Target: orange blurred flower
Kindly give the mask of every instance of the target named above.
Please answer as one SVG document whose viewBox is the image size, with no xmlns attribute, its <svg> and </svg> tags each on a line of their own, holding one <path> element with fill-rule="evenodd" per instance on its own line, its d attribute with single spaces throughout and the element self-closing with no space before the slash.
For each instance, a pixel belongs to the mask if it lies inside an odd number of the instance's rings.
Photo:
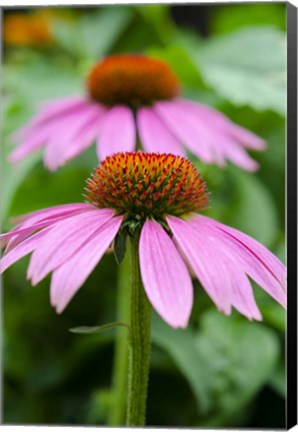
<svg viewBox="0 0 298 432">
<path fill-rule="evenodd" d="M 53 40 L 51 32 L 51 23 L 53 16 L 49 11 L 42 11 L 40 10 L 30 14 L 18 13 L 9 15 L 5 17 L 3 30 L 4 30 L 4 43 L 14 46 L 42 46 L 50 44 Z"/>
</svg>

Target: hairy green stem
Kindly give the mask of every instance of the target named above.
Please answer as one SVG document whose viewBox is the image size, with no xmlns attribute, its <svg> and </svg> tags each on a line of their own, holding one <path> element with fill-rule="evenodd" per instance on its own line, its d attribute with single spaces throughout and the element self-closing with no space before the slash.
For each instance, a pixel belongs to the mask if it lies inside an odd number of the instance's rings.
<svg viewBox="0 0 298 432">
<path fill-rule="evenodd" d="M 112 386 L 112 393 L 113 397 L 112 401 L 112 405 L 109 413 L 108 424 L 112 426 L 123 426 L 125 422 L 126 410 L 127 379 L 128 369 L 128 331 L 124 328 L 118 328 L 116 334 Z M 130 272 L 130 253 L 126 253 L 122 263 L 120 264 L 118 274 L 117 311 L 117 321 L 129 323 L 130 317 Z M 130 244 L 128 244 L 128 248 L 130 248 Z"/>
<path fill-rule="evenodd" d="M 126 426 L 144 426 L 145 421 L 148 381 L 150 360 L 151 343 L 150 339 L 151 329 L 151 307 L 144 290 L 141 279 L 139 260 L 139 239 L 136 237 L 130 239 L 131 245 L 131 296 L 130 319 L 129 350 L 128 398 L 127 399 L 127 415 Z"/>
</svg>

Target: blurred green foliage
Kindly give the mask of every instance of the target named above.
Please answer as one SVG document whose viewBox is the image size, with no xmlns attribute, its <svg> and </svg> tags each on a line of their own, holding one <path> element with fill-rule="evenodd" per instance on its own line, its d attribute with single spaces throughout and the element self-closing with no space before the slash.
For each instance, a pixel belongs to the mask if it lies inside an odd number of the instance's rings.
<svg viewBox="0 0 298 432">
<path fill-rule="evenodd" d="M 211 194 L 211 205 L 207 214 L 241 230 L 256 238 L 284 260 L 285 244 L 284 228 L 285 196 L 285 4 L 248 4 L 208 6 L 208 36 L 203 38 L 197 28 L 185 28 L 173 21 L 170 7 L 163 5 L 68 9 L 71 21 L 55 20 L 52 25 L 54 40 L 52 47 L 33 49 L 29 47 L 13 48 L 5 45 L 3 84 L 3 178 L 2 215 L 4 230 L 11 228 L 9 217 L 56 204 L 81 201 L 85 180 L 98 161 L 93 148 L 52 175 L 43 168 L 40 153 L 15 166 L 7 164 L 7 156 L 11 148 L 10 134 L 29 119 L 41 101 L 53 98 L 84 93 L 84 74 L 97 58 L 110 53 L 131 51 L 148 53 L 167 60 L 180 78 L 185 96 L 211 105 L 227 114 L 234 121 L 255 132 L 267 140 L 267 151 L 253 154 L 262 167 L 257 174 L 246 173 L 230 165 L 224 170 L 194 161 L 206 180 Z M 196 281 L 195 299 L 190 326 L 185 330 L 172 330 L 155 315 L 153 322 L 153 345 L 147 419 L 147 425 L 198 427 L 261 427 L 276 428 L 285 426 L 285 359 L 284 350 L 285 312 L 266 294 L 255 285 L 256 297 L 264 318 L 263 323 L 251 323 L 235 312 L 228 319 L 219 313 Z M 116 320 L 116 264 L 112 254 L 105 257 L 62 315 L 57 316 L 49 304 L 49 277 L 33 289 L 25 278 L 28 257 L 16 264 L 4 275 L 4 323 L 3 336 L 4 368 L 4 423 L 77 424 L 106 424 L 111 398 L 111 376 L 115 331 L 91 335 L 71 334 L 68 329 L 85 325 L 94 326 L 105 324 Z M 197 5 L 197 14 L 201 13 L 201 7 Z"/>
</svg>

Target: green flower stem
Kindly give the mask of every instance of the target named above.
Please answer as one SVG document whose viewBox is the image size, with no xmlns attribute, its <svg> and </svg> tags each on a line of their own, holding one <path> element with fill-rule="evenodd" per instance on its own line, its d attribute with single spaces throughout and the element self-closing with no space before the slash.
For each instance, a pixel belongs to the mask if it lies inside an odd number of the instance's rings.
<svg viewBox="0 0 298 432">
<path fill-rule="evenodd" d="M 128 386 L 127 413 L 126 426 L 144 426 L 145 419 L 150 357 L 151 345 L 150 341 L 151 327 L 151 307 L 144 290 L 141 279 L 139 261 L 139 237 L 130 238 L 131 246 L 131 308 L 129 342 L 129 363 Z"/>
<path fill-rule="evenodd" d="M 127 379 L 128 369 L 128 332 L 126 328 L 116 330 L 115 348 L 113 374 L 112 385 L 112 405 L 109 413 L 108 424 L 112 426 L 123 426 L 125 422 L 126 410 Z M 130 317 L 130 298 L 129 294 L 130 288 L 130 263 L 130 253 L 126 253 L 122 262 L 119 267 L 118 276 L 117 309 L 117 320 L 122 322 L 129 323 Z M 127 244 L 128 248 L 130 248 L 130 244 Z"/>
</svg>

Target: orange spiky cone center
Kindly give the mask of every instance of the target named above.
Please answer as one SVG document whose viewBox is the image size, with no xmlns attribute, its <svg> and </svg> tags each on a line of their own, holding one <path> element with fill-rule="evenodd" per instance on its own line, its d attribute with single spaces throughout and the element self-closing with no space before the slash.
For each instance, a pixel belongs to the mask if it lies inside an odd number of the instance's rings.
<svg viewBox="0 0 298 432">
<path fill-rule="evenodd" d="M 137 153 L 119 153 L 106 158 L 87 181 L 87 198 L 91 203 L 99 208 L 113 208 L 117 214 L 126 215 L 128 219 L 143 220 L 150 217 L 161 221 L 168 215 L 182 216 L 206 207 L 208 197 L 205 184 L 193 164 L 185 158 L 169 154 L 161 154 L 136 152 Z"/>
<path fill-rule="evenodd" d="M 177 96 L 179 92 L 179 83 L 176 77 L 168 65 L 162 61 L 141 55 L 114 55 L 106 58 L 94 66 L 91 70 L 87 78 L 87 86 L 89 94 L 92 100 L 99 102 L 107 106 L 112 106 L 118 104 L 124 104 L 134 108 L 145 105 L 150 105 L 158 100 L 168 100 Z"/>
</svg>

